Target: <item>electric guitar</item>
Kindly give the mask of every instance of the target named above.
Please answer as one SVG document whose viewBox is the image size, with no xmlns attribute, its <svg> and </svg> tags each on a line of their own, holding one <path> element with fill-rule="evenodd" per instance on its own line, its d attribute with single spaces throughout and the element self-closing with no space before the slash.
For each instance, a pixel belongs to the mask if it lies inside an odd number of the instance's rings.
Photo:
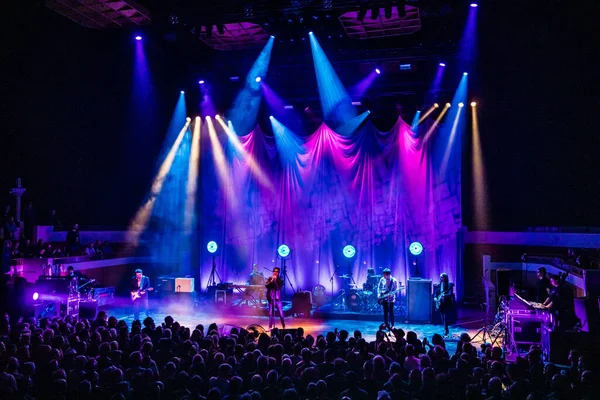
<svg viewBox="0 0 600 400">
<path fill-rule="evenodd" d="M 446 297 L 452 295 L 452 291 L 450 290 L 447 292 L 440 289 L 440 294 L 434 298 L 435 304 L 435 311 L 439 311 L 442 304 L 446 302 Z"/>
<path fill-rule="evenodd" d="M 399 290 L 396 290 L 392 291 L 386 291 L 381 293 L 378 297 L 378 304 L 381 305 L 382 305 L 384 301 L 387 301 L 387 298 L 390 296 L 395 296 L 398 291 Z"/>
<path fill-rule="evenodd" d="M 134 301 L 140 298 L 148 291 L 153 291 L 153 287 L 150 287 L 144 290 L 140 290 L 132 291 L 131 294 L 131 300 Z"/>
</svg>

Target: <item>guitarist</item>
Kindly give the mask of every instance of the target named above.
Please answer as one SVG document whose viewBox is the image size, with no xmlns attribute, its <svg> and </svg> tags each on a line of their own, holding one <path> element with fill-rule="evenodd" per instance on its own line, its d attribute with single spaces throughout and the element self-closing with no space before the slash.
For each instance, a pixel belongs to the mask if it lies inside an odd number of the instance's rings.
<svg viewBox="0 0 600 400">
<path fill-rule="evenodd" d="M 395 278 L 391 276 L 391 272 L 389 268 L 383 269 L 383 276 L 380 280 L 377 288 L 378 302 L 383 306 L 384 320 L 384 324 L 388 329 L 392 329 L 394 325 L 394 305 L 397 292 L 399 287 L 399 283 Z"/>
<path fill-rule="evenodd" d="M 445 273 L 440 274 L 440 281 L 439 285 L 436 285 L 435 294 L 435 298 L 434 296 L 436 310 L 440 313 L 441 319 L 445 330 L 444 334 L 445 336 L 449 335 L 448 315 L 452 310 L 454 299 L 454 295 L 453 291 L 454 287 L 454 284 L 449 282 L 449 276 Z"/>
<path fill-rule="evenodd" d="M 146 315 L 146 318 L 150 316 L 149 312 L 148 301 L 148 291 L 151 290 L 150 285 L 150 281 L 148 277 L 143 275 L 142 269 L 136 269 L 135 274 L 130 283 L 130 291 L 132 299 L 134 310 L 134 320 L 139 320 L 139 313 L 143 311 Z"/>
</svg>

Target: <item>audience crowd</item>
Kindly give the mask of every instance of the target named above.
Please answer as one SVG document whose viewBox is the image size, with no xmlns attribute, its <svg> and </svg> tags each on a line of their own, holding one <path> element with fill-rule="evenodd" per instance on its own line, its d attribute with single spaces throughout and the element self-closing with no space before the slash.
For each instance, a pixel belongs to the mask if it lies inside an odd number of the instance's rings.
<svg viewBox="0 0 600 400">
<path fill-rule="evenodd" d="M 100 311 L 94 321 L 76 321 L 70 317 L 46 319 L 22 319 L 11 325 L 6 317 L 0 321 L 0 399 L 165 399 L 208 400 L 311 399 L 319 400 L 413 399 L 599 399 L 594 382 L 597 372 L 589 355 L 570 352 L 570 365 L 562 367 L 543 363 L 541 350 L 533 345 L 526 357 L 517 358 L 516 363 L 506 363 L 501 348 L 482 347 L 478 351 L 466 334 L 462 335 L 456 351 L 450 354 L 442 337 L 435 334 L 430 340 L 418 340 L 416 333 L 396 329 L 389 335 L 379 330 L 373 343 L 365 340 L 360 332 L 335 331 L 315 337 L 305 334 L 302 328 L 280 331 L 275 329 L 269 334 L 235 328 L 225 329 L 214 324 L 209 326 L 183 327 L 168 315 L 159 326 L 149 317 L 130 326 Z"/>
</svg>

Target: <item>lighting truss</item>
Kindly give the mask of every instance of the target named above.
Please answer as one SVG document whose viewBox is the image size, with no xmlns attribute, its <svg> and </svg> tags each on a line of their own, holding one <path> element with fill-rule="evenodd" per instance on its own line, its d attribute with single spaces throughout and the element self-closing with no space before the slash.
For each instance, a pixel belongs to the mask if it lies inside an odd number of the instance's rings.
<svg viewBox="0 0 600 400">
<path fill-rule="evenodd" d="M 339 19 L 349 38 L 358 39 L 367 39 L 405 35 L 415 33 L 421 29 L 420 11 L 418 7 L 406 5 L 405 10 L 406 14 L 403 18 L 399 16 L 397 8 L 392 8 L 391 18 L 387 18 L 380 11 L 375 19 L 369 18 L 359 18 L 359 11 L 352 11 L 342 14 Z"/>
<path fill-rule="evenodd" d="M 45 0 L 46 7 L 85 27 L 100 30 L 115 28 L 132 27 L 137 27 L 151 23 L 150 11 L 133 0 Z"/>
<path fill-rule="evenodd" d="M 209 46 L 219 50 L 237 50 L 250 48 L 265 44 L 270 36 L 260 25 L 248 22 L 240 22 L 238 23 L 228 23 L 223 25 L 222 33 L 217 30 L 214 26 L 210 26 L 211 32 L 199 37 L 200 39 Z"/>
</svg>

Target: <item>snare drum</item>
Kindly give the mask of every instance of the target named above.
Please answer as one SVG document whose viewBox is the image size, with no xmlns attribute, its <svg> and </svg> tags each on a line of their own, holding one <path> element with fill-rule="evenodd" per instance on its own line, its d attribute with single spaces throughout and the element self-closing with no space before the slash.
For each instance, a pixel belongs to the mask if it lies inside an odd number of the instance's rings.
<svg viewBox="0 0 600 400">
<path fill-rule="evenodd" d="M 357 292 L 355 293 L 351 293 L 346 296 L 346 304 L 348 308 L 352 311 L 356 311 L 357 312 L 362 310 L 363 306 L 364 300 L 361 295 Z"/>
</svg>

